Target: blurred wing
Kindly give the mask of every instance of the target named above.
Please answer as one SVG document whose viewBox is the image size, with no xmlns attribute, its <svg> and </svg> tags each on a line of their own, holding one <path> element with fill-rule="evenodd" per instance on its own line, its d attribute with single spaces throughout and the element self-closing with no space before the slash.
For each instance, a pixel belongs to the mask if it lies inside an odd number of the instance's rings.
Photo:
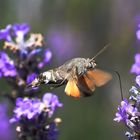
<svg viewBox="0 0 140 140">
<path fill-rule="evenodd" d="M 93 69 L 95 70 L 91 70 L 87 71 L 87 73 L 78 78 L 78 83 L 76 80 L 72 79 L 68 81 L 66 87 L 65 86 L 65 91 L 68 96 L 79 97 L 80 97 L 81 93 L 81 91 L 84 95 L 85 96 L 91 96 L 93 92 L 94 91 L 96 86 L 98 87 L 102 86 L 108 82 L 112 78 L 111 74 L 108 73 L 104 71 L 97 69 Z"/>
<path fill-rule="evenodd" d="M 94 80 L 90 79 L 86 74 L 82 76 L 78 79 L 78 86 L 85 96 L 89 96 L 92 95 L 92 94 L 95 89 L 95 84 Z"/>
<path fill-rule="evenodd" d="M 89 79 L 92 79 L 97 87 L 103 86 L 105 84 L 110 80 L 112 79 L 112 78 L 111 74 L 108 73 L 104 71 L 97 69 L 93 70 L 87 71 L 87 74 L 86 74 Z"/>
<path fill-rule="evenodd" d="M 108 82 L 112 77 L 111 74 L 108 73 L 104 71 L 97 69 L 93 70 L 87 71 L 87 73 L 79 78 L 78 83 L 78 85 L 80 89 L 84 94 L 86 96 L 91 96 L 93 92 L 94 91 L 96 86 L 98 87 L 102 86 Z"/>
<path fill-rule="evenodd" d="M 79 97 L 80 97 L 80 91 L 77 85 L 77 81 L 73 79 L 72 79 L 68 81 L 65 88 L 65 91 L 68 96 Z"/>
</svg>

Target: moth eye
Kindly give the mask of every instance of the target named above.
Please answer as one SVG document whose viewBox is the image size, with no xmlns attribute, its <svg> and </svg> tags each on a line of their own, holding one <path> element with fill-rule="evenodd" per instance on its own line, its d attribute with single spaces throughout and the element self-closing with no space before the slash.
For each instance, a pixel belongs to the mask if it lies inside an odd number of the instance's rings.
<svg viewBox="0 0 140 140">
<path fill-rule="evenodd" d="M 97 64 L 98 63 L 92 62 L 93 67 L 95 67 Z"/>
<path fill-rule="evenodd" d="M 95 68 L 96 64 L 96 63 L 91 61 L 91 62 L 88 63 L 88 68 Z"/>
<path fill-rule="evenodd" d="M 88 63 L 88 68 L 92 68 L 93 67 L 93 63 L 91 62 Z"/>
</svg>

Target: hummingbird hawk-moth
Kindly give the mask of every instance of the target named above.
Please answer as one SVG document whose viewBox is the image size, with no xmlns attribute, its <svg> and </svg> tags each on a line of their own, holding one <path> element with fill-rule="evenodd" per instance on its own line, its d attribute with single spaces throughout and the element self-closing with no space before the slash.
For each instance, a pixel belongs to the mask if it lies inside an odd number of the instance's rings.
<svg viewBox="0 0 140 140">
<path fill-rule="evenodd" d="M 33 87 L 31 88 L 37 87 L 41 84 L 48 84 L 52 86 L 53 87 L 58 87 L 62 85 L 66 84 L 65 91 L 68 96 L 79 97 L 82 95 L 87 96 L 91 96 L 96 87 L 98 87 L 102 86 L 108 82 L 112 77 L 109 73 L 102 70 L 96 68 L 96 66 L 95 57 L 101 53 L 107 46 L 105 46 L 96 56 L 90 59 L 91 58 L 75 58 L 70 60 L 66 62 L 62 65 L 56 68 L 49 70 L 38 75 L 28 86 L 29 87 Z"/>
</svg>

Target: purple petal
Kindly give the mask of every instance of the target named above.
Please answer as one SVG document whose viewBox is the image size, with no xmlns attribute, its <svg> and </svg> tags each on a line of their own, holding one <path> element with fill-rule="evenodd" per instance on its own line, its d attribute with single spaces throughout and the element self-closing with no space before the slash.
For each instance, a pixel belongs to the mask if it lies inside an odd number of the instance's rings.
<svg viewBox="0 0 140 140">
<path fill-rule="evenodd" d="M 128 105 L 128 101 L 129 100 L 125 99 L 121 102 L 121 105 L 122 109 L 126 110 L 126 109 Z"/>
<path fill-rule="evenodd" d="M 15 24 L 13 25 L 13 29 L 16 36 L 18 33 L 19 32 L 21 32 L 25 35 L 29 32 L 30 28 L 28 24 L 24 23 L 20 24 Z"/>
<path fill-rule="evenodd" d="M 10 32 L 10 31 L 12 27 L 11 25 L 7 25 L 5 29 L 1 29 L 0 32 L 0 39 L 5 39 L 7 41 L 11 41 Z"/>
<path fill-rule="evenodd" d="M 140 39 L 140 30 L 137 30 L 136 32 L 136 36 L 139 41 Z"/>
<path fill-rule="evenodd" d="M 16 101 L 16 106 L 18 107 L 22 105 L 23 103 L 23 99 L 21 98 L 17 98 Z"/>
<path fill-rule="evenodd" d="M 60 103 L 57 96 L 51 93 L 46 93 L 43 97 L 43 99 L 42 99 L 46 106 L 46 107 L 50 109 L 49 116 L 50 118 L 52 116 L 54 111 L 55 111 L 56 107 L 62 107 L 63 106 L 62 103 Z"/>
<path fill-rule="evenodd" d="M 51 51 L 47 49 L 48 50 L 45 50 L 44 62 L 46 63 L 49 62 L 52 57 L 52 52 Z"/>
<path fill-rule="evenodd" d="M 56 107 L 61 107 L 62 105 L 59 101 L 57 96 L 50 93 L 47 94 L 46 93 L 43 99 L 45 101 L 43 102 L 40 100 L 35 98 L 33 99 L 26 98 L 22 99 L 23 98 L 17 98 L 16 102 L 16 106 L 13 112 L 14 112 L 14 117 L 9 121 L 12 123 L 20 120 L 21 118 L 21 116 L 26 118 L 31 119 L 37 116 L 38 116 L 38 114 L 42 113 L 46 107 L 47 107 L 50 111 L 49 112 L 49 116 L 50 118 L 53 114 L 53 111 L 54 113 Z M 45 108 L 44 103 L 46 106 Z"/>
<path fill-rule="evenodd" d="M 132 66 L 130 72 L 133 73 L 140 74 L 140 54 L 136 54 L 135 57 L 135 62 Z"/>
<path fill-rule="evenodd" d="M 36 73 L 32 73 L 28 75 L 26 81 L 27 84 L 30 84 L 37 76 L 37 74 Z"/>
<path fill-rule="evenodd" d="M 38 63 L 38 68 L 40 69 L 44 67 L 46 63 L 47 63 L 51 60 L 52 56 L 52 52 L 48 49 L 46 49 L 44 55 L 43 60 Z"/>
<path fill-rule="evenodd" d="M 123 120 L 123 117 L 120 115 L 122 114 L 116 113 L 116 118 L 115 116 L 114 121 L 121 122 L 119 121 Z"/>
<path fill-rule="evenodd" d="M 8 121 L 11 123 L 14 123 L 18 121 L 18 119 L 16 118 L 12 118 Z"/>
<path fill-rule="evenodd" d="M 11 60 L 10 59 L 6 53 L 2 52 L 0 52 L 0 71 L 2 75 L 3 76 L 7 76 L 5 77 L 9 76 L 13 77 L 16 76 L 17 72 L 16 74 L 16 69 L 13 61 Z"/>
<path fill-rule="evenodd" d="M 13 77 L 15 77 L 17 74 L 15 70 L 6 70 L 3 74 L 3 76 L 8 77 L 8 76 Z"/>
<path fill-rule="evenodd" d="M 140 65 L 136 64 L 133 64 L 130 71 L 132 73 L 138 74 L 136 75 L 140 74 Z"/>
<path fill-rule="evenodd" d="M 45 62 L 40 62 L 38 65 L 39 70 L 40 69 L 43 68 L 45 64 L 43 63 Z"/>
<path fill-rule="evenodd" d="M 140 64 L 140 54 L 136 54 L 135 57 L 135 63 Z"/>
</svg>

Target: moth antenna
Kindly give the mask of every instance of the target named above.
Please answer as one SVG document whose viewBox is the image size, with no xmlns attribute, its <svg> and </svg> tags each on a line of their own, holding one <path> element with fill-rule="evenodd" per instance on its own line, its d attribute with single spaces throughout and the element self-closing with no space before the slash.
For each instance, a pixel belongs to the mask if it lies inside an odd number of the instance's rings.
<svg viewBox="0 0 140 140">
<path fill-rule="evenodd" d="M 110 46 L 110 43 L 106 45 L 94 56 L 91 60 L 92 61 L 93 60 L 102 53 Z"/>
<path fill-rule="evenodd" d="M 121 94 L 121 99 L 124 100 L 122 88 L 122 83 L 120 73 L 118 71 L 114 71 L 118 77 L 119 81 L 119 83 Z"/>
</svg>

